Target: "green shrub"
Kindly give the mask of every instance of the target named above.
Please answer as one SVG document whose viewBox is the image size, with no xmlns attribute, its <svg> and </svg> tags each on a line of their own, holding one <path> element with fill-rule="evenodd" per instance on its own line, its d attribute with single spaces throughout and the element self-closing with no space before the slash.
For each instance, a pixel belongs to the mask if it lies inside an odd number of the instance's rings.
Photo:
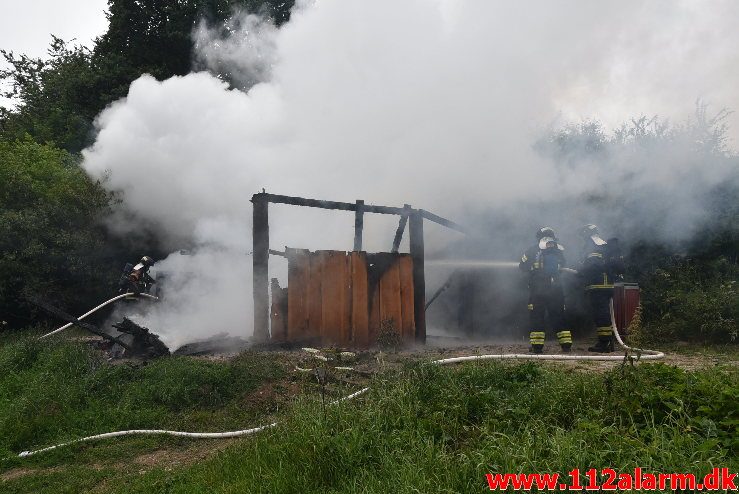
<svg viewBox="0 0 739 494">
<path fill-rule="evenodd" d="M 99 222 L 107 212 L 110 196 L 100 185 L 89 178 L 78 164 L 74 156 L 51 145 L 41 145 L 27 139 L 13 142 L 0 141 L 0 315 L 13 326 L 26 326 L 29 312 L 23 297 L 30 294 L 42 295 L 57 303 L 82 302 L 82 306 L 74 310 L 85 309 L 107 292 L 117 278 L 120 260 L 113 263 L 115 248 L 107 244 L 107 235 Z"/>
<path fill-rule="evenodd" d="M 739 266 L 735 263 L 721 258 L 714 261 L 693 261 L 686 259 L 675 260 L 663 268 L 657 269 L 643 281 L 643 316 L 644 333 L 654 339 L 669 340 L 699 341 L 717 343 L 739 343 L 739 297 L 737 281 L 739 277 Z"/>
</svg>

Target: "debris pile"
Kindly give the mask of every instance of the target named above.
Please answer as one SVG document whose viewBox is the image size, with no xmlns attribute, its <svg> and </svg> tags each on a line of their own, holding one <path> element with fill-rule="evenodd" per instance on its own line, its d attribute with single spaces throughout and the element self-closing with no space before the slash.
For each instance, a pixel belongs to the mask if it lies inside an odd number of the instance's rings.
<svg viewBox="0 0 739 494">
<path fill-rule="evenodd" d="M 243 339 L 236 337 L 232 337 L 225 333 L 221 333 L 204 340 L 189 343 L 182 346 L 173 352 L 174 355 L 187 355 L 191 356 L 204 355 L 229 354 L 237 353 L 244 350 L 249 346 L 249 342 Z"/>
<path fill-rule="evenodd" d="M 169 355 L 169 349 L 158 337 L 147 328 L 140 326 L 126 318 L 113 326 L 121 332 L 117 335 L 111 334 L 93 324 L 83 321 L 56 307 L 47 301 L 32 295 L 28 300 L 48 313 L 65 321 L 73 324 L 85 330 L 106 340 L 107 344 L 102 347 L 110 353 L 112 357 L 137 357 L 146 359 Z"/>
<path fill-rule="evenodd" d="M 118 336 L 118 343 L 125 348 L 124 355 L 128 357 L 134 356 L 146 358 L 152 358 L 169 355 L 170 351 L 157 335 L 151 332 L 148 328 L 138 325 L 126 317 L 120 322 L 112 325 L 124 335 Z"/>
</svg>

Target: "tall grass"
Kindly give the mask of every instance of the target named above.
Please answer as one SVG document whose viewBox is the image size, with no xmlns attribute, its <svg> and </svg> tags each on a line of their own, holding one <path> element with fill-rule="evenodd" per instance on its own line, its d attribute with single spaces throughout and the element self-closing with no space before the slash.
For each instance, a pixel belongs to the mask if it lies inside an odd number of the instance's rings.
<svg viewBox="0 0 739 494">
<path fill-rule="evenodd" d="M 658 363 L 619 367 L 605 373 L 532 363 L 481 362 L 452 367 L 416 363 L 374 379 L 371 391 L 356 400 L 329 407 L 324 417 L 317 396 L 305 397 L 283 416 L 279 427 L 239 441 L 201 462 L 180 467 L 162 466 L 143 474 L 125 459 L 162 446 L 161 439 L 137 437 L 68 448 L 25 460 L 5 460 L 3 467 L 43 468 L 36 473 L 0 483 L 0 490 L 19 492 L 173 492 L 356 493 L 365 492 L 485 492 L 485 472 L 568 472 L 574 468 L 612 468 L 627 471 L 637 466 L 653 472 L 691 472 L 703 476 L 713 465 L 739 470 L 739 375 L 735 367 L 688 371 Z M 16 339 L 0 340 L 0 456 L 96 433 L 129 428 L 228 429 L 260 424 L 270 405 L 253 399 L 253 391 L 266 382 L 284 376 L 284 370 L 267 354 L 246 354 L 226 363 L 180 358 L 159 359 L 144 366 L 112 365 L 83 344 Z M 166 451 L 190 447 L 193 441 L 167 439 Z"/>
<path fill-rule="evenodd" d="M 50 341 L 17 336 L 0 340 L 0 458 L 24 450 L 45 446 L 85 435 L 131 428 L 173 428 L 186 427 L 194 429 L 250 426 L 263 412 L 257 413 L 244 396 L 269 380 L 279 377 L 283 372 L 282 368 L 265 356 L 245 354 L 229 362 L 212 362 L 179 357 L 160 358 L 145 365 L 110 364 L 96 351 L 81 343 Z"/>
<path fill-rule="evenodd" d="M 332 407 L 325 420 L 314 401 L 304 403 L 279 427 L 261 436 L 245 440 L 209 461 L 174 473 L 155 470 L 117 492 L 262 492 L 266 493 L 453 492 L 485 492 L 485 472 L 567 472 L 576 467 L 583 469 L 611 467 L 626 471 L 638 466 L 653 472 L 692 472 L 703 476 L 713 465 L 739 469 L 737 441 L 739 382 L 736 369 L 687 372 L 660 363 L 620 368 L 601 375 L 532 364 L 481 363 L 453 369 L 430 365 L 414 366 L 374 384 L 371 392 L 356 401 Z"/>
</svg>

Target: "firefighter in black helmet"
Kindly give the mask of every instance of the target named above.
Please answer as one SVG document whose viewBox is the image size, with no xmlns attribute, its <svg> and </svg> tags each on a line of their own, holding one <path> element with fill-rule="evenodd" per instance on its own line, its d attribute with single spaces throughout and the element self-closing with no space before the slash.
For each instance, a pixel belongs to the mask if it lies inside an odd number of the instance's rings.
<svg viewBox="0 0 739 494">
<path fill-rule="evenodd" d="M 596 327 L 597 343 L 587 350 L 604 353 L 613 352 L 614 348 L 614 340 L 610 310 L 610 302 L 613 295 L 614 282 L 622 278 L 624 269 L 622 256 L 618 248 L 617 239 L 611 239 L 610 244 L 601 238 L 597 226 L 592 224 L 583 225 L 580 233 L 584 243 L 584 255 L 579 272 L 584 283 L 592 314 L 593 321 Z"/>
<path fill-rule="evenodd" d="M 143 292 L 148 294 L 151 285 L 157 282 L 149 275 L 149 270 L 154 264 L 154 260 L 148 256 L 143 256 L 138 264 L 132 267 L 130 263 L 125 266 L 119 282 L 119 293 L 131 292 L 137 295 Z"/>
<path fill-rule="evenodd" d="M 566 266 L 563 252 L 564 248 L 557 240 L 555 233 L 551 227 L 541 227 L 536 234 L 537 243 L 531 247 L 522 255 L 519 268 L 528 274 L 529 292 L 530 337 L 531 351 L 535 353 L 542 353 L 544 345 L 547 321 L 556 335 L 563 352 L 569 352 L 572 345 L 572 335 L 570 330 L 566 328 L 564 292 L 562 286 L 560 269 Z"/>
</svg>

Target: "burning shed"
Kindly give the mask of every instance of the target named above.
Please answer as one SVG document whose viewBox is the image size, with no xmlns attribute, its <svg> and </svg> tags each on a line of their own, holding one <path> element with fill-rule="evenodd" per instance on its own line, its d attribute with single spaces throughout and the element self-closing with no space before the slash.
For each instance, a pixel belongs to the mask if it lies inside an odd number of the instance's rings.
<svg viewBox="0 0 739 494">
<path fill-rule="evenodd" d="M 254 334 L 256 340 L 295 343 L 313 343 L 361 348 L 371 346 L 375 341 L 383 324 L 390 323 L 404 341 L 426 342 L 423 220 L 428 220 L 464 233 L 460 225 L 429 212 L 406 205 L 399 207 L 368 205 L 360 200 L 353 203 L 326 201 L 262 193 L 253 195 L 253 258 Z M 337 251 L 310 251 L 288 248 L 282 253 L 269 248 L 268 203 L 276 203 L 355 212 L 354 248 L 351 252 Z M 362 251 L 363 217 L 365 213 L 390 214 L 399 216 L 399 223 L 390 252 L 370 253 Z M 288 285 L 285 289 L 272 279 L 272 305 L 270 309 L 268 263 L 269 255 L 278 255 L 288 259 Z M 407 225 L 409 232 L 410 254 L 397 252 Z"/>
</svg>

